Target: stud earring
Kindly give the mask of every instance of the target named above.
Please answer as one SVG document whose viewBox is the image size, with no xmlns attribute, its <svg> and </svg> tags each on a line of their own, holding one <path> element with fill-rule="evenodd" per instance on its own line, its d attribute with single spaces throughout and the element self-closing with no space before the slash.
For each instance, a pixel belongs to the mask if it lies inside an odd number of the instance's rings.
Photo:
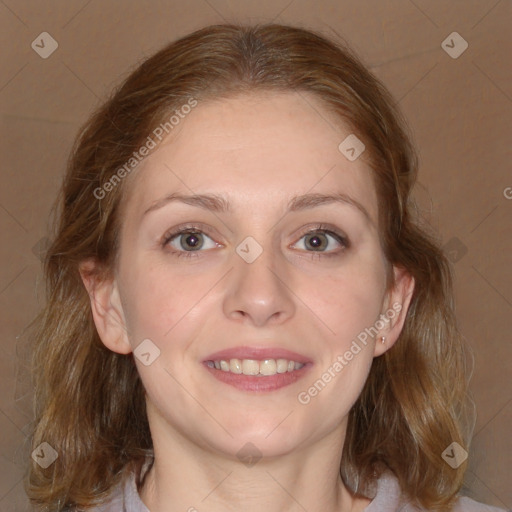
<svg viewBox="0 0 512 512">
<path fill-rule="evenodd" d="M 386 338 L 385 336 L 384 336 L 381 337 L 381 341 L 384 345 Z"/>
</svg>

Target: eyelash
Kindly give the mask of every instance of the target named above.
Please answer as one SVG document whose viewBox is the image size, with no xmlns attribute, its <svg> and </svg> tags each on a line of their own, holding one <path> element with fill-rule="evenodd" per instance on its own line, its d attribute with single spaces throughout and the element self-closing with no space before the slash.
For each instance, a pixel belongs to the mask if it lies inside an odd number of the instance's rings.
<svg viewBox="0 0 512 512">
<path fill-rule="evenodd" d="M 346 237 L 340 233 L 331 229 L 327 225 L 320 224 L 305 232 L 300 236 L 299 240 L 310 234 L 321 233 L 333 237 L 343 247 L 341 252 L 343 252 L 350 247 L 350 243 Z M 162 241 L 162 247 L 166 247 L 173 239 L 184 234 L 198 233 L 208 236 L 203 230 L 205 228 L 195 225 L 187 225 L 165 234 Z M 181 251 L 171 250 L 171 254 L 176 257 L 180 258 L 184 257 L 189 258 L 199 257 L 201 252 L 205 252 L 200 250 L 196 251 Z M 340 256 L 340 253 L 308 251 L 305 252 L 311 252 L 311 256 L 320 258 L 323 257 L 333 257 Z"/>
</svg>

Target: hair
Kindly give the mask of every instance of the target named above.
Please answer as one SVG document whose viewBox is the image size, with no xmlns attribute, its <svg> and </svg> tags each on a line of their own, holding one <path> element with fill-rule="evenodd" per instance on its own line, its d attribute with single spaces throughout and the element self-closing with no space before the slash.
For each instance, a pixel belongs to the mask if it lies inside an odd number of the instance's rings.
<svg viewBox="0 0 512 512">
<path fill-rule="evenodd" d="M 406 497 L 430 510 L 450 510 L 462 485 L 466 462 L 454 469 L 443 460 L 442 453 L 453 441 L 467 447 L 462 409 L 468 394 L 464 344 L 456 322 L 451 269 L 436 237 L 416 218 L 411 191 L 417 176 L 418 158 L 406 124 L 392 96 L 347 45 L 303 28 L 274 24 L 247 25 L 227 24 L 205 27 L 169 44 L 137 67 L 80 130 L 71 153 L 57 204 L 58 218 L 44 262 L 46 304 L 34 321 L 33 348 L 34 425 L 32 447 L 47 441 L 59 455 L 47 470 L 32 462 L 25 487 L 33 504 L 60 511 L 69 506 L 86 508 L 100 503 L 131 467 L 139 466 L 153 448 L 146 411 L 145 392 L 132 356 L 108 351 L 100 340 L 92 316 L 89 297 L 80 275 L 79 264 L 92 257 L 97 262 L 96 279 L 113 277 L 118 255 L 121 209 L 126 200 L 127 180 L 112 181 L 119 170 L 169 116 L 192 98 L 200 102 L 256 92 L 292 92 L 312 94 L 322 106 L 362 140 L 378 196 L 379 237 L 388 265 L 388 291 L 395 284 L 391 265 L 406 269 L 416 282 L 402 331 L 394 346 L 374 361 L 362 392 L 349 413 L 347 433 L 340 465 L 341 476 L 354 493 L 365 497 L 385 468 L 394 472 Z M 97 199 L 98 190 L 110 190 Z"/>
</svg>

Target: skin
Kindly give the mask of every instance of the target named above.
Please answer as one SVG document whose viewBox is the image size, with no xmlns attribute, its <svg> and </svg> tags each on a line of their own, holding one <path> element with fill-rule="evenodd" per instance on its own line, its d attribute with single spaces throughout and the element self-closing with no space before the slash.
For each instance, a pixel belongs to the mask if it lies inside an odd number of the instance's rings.
<svg viewBox="0 0 512 512">
<path fill-rule="evenodd" d="M 151 339 L 161 354 L 149 367 L 135 360 L 147 393 L 147 411 L 155 449 L 155 463 L 139 493 L 151 512 L 192 510 L 299 511 L 338 511 L 363 510 L 371 500 L 353 496 L 338 476 L 349 411 L 366 381 L 373 359 L 391 348 L 400 334 L 415 283 L 407 272 L 395 268 L 396 286 L 386 293 L 386 266 L 377 231 L 377 198 L 366 155 L 350 163 L 337 147 L 351 132 L 347 127 L 336 124 L 321 104 L 311 95 L 259 93 L 199 104 L 173 131 L 171 137 L 146 159 L 129 179 L 129 196 L 124 206 L 119 265 L 112 280 L 97 282 L 83 271 L 95 263 L 84 262 L 82 273 L 98 332 L 105 346 L 118 353 L 131 353 L 143 339 Z M 307 376 L 293 384 L 269 393 L 243 392 L 213 378 L 201 364 L 212 352 L 240 345 L 280 347 L 304 354 L 314 362 Z M 345 352 L 359 333 L 373 325 L 396 302 L 403 307 L 377 334 L 386 337 L 385 345 L 370 337 L 366 346 L 306 406 L 298 402 L 297 395 L 308 388 Z M 229 199 L 233 211 L 221 213 L 173 202 L 142 215 L 156 201 L 174 191 L 186 194 L 214 193 Z M 202 222 L 204 247 L 193 258 L 177 257 L 171 250 L 180 251 L 180 238 L 163 247 L 162 238 L 170 229 L 187 222 Z M 331 203 L 295 212 L 287 212 L 287 202 L 296 194 L 337 192 L 348 194 L 367 209 L 369 220 L 357 208 L 345 203 Z M 322 252 L 308 244 L 304 233 L 325 222 L 349 239 L 349 247 L 343 247 L 332 237 L 323 238 Z M 250 235 L 264 250 L 252 264 L 237 255 L 236 247 Z M 249 441 L 263 457 L 248 468 L 236 454 Z"/>
</svg>

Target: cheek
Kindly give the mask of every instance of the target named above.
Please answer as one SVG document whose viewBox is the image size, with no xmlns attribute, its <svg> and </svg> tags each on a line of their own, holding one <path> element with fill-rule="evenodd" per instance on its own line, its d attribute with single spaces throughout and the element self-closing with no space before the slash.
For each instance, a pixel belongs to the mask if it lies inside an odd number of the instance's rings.
<svg viewBox="0 0 512 512">
<path fill-rule="evenodd" d="M 298 399 L 300 404 L 304 404 L 312 414 L 322 418 L 322 427 L 328 430 L 336 427 L 339 423 L 339 419 L 346 416 L 359 396 L 367 379 L 373 360 L 374 354 L 372 337 L 376 334 L 371 329 L 379 318 L 385 286 L 384 267 L 379 268 L 377 260 L 373 260 L 371 264 L 360 264 L 347 267 L 347 272 L 340 272 L 338 276 L 325 281 L 315 288 L 315 292 L 312 309 L 318 311 L 321 319 L 328 328 L 325 332 L 323 348 L 315 374 L 302 389 Z"/>
<path fill-rule="evenodd" d="M 181 283 L 179 277 L 166 274 L 163 268 L 142 265 L 138 270 L 133 267 L 133 271 L 125 273 L 123 292 L 124 298 L 123 303 L 127 325 L 127 329 L 130 334 L 132 345 L 137 343 L 139 338 L 148 338 L 155 337 L 162 340 L 166 334 L 184 313 L 182 311 L 190 295 L 194 295 L 191 288 Z"/>
<path fill-rule="evenodd" d="M 193 337 L 196 326 L 201 324 L 199 317 L 203 315 L 206 307 L 211 307 L 212 287 L 218 279 L 218 275 L 191 269 L 185 273 L 179 267 L 164 263 L 151 264 L 148 260 L 142 264 L 129 266 L 132 270 L 124 273 L 124 280 L 123 293 L 125 297 L 123 304 L 126 312 L 127 328 L 132 346 L 136 346 L 142 339 L 149 338 L 155 341 L 161 349 L 167 351 L 178 348 L 180 339 L 188 339 Z M 173 343 L 168 342 L 173 339 Z"/>
<path fill-rule="evenodd" d="M 342 347 L 348 343 L 362 331 L 374 325 L 380 314 L 385 290 L 385 268 L 383 262 L 378 257 L 378 253 L 368 252 L 367 256 L 358 254 L 339 270 L 317 281 L 315 287 L 307 279 L 302 285 L 305 291 L 309 285 L 311 308 L 324 323 L 336 341 L 336 345 Z"/>
</svg>

